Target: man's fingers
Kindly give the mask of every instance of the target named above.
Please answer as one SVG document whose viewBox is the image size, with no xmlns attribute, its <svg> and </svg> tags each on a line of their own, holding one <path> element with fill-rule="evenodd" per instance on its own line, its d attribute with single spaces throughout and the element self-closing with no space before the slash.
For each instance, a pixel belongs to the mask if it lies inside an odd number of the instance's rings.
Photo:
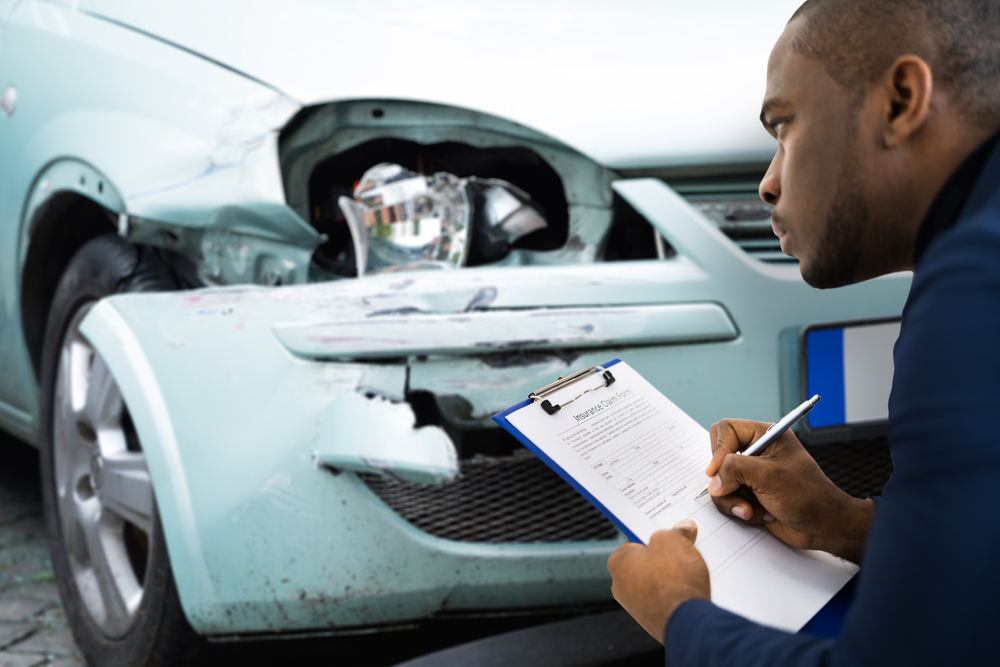
<svg viewBox="0 0 1000 667">
<path fill-rule="evenodd" d="M 710 430 L 710 442 L 713 449 L 713 457 L 706 470 L 706 474 L 711 477 L 717 474 L 718 470 L 726 456 L 745 449 L 764 433 L 771 424 L 746 420 L 732 419 L 725 419 L 713 425 Z"/>
<path fill-rule="evenodd" d="M 754 489 L 758 487 L 760 482 L 761 460 L 756 458 L 737 455 L 732 455 L 724 458 L 718 472 L 709 482 L 708 488 L 711 495 L 717 497 L 730 495 L 739 488 L 744 485 Z"/>
<path fill-rule="evenodd" d="M 682 535 L 687 538 L 693 543 L 697 540 L 698 528 L 694 521 L 687 519 L 683 519 L 674 526 L 673 531 Z"/>
<path fill-rule="evenodd" d="M 728 495 L 726 496 L 713 498 L 713 502 L 722 514 L 732 516 L 749 523 L 755 524 L 759 524 L 763 522 L 766 511 L 756 500 L 749 500 L 738 495 Z"/>
<path fill-rule="evenodd" d="M 753 516 L 753 509 L 749 502 L 731 495 L 714 499 L 715 504 L 721 513 L 735 517 L 745 521 Z"/>
</svg>

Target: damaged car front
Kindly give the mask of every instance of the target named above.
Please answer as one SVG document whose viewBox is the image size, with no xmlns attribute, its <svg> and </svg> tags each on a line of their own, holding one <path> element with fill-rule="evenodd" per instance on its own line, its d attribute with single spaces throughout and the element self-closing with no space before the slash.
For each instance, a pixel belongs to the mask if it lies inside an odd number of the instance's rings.
<svg viewBox="0 0 1000 667">
<path fill-rule="evenodd" d="M 625 538 L 598 512 L 489 418 L 566 373 L 621 356 L 704 426 L 726 415 L 773 419 L 799 401 L 798 332 L 809 323 L 892 317 L 902 309 L 910 277 L 895 276 L 832 292 L 812 292 L 779 249 L 755 186 L 774 148 L 763 141 L 721 136 L 699 155 L 696 141 L 672 147 L 635 125 L 635 114 L 587 96 L 502 85 L 487 68 L 453 70 L 434 56 L 389 62 L 358 35 L 384 33 L 419 49 L 455 47 L 455 26 L 404 12 L 375 15 L 292 2 L 279 13 L 268 3 L 165 10 L 84 1 L 4 3 L 0 85 L 16 90 L 16 105 L 0 119 L 2 227 L 4 305 L 0 418 L 4 427 L 41 447 L 46 505 L 59 582 L 78 640 L 91 657 L 107 655 L 107 637 L 126 644 L 153 624 L 186 623 L 198 635 L 216 638 L 283 632 L 372 630 L 437 616 L 547 609 L 610 602 L 606 557 Z M 291 71 L 291 60 L 252 48 L 277 31 L 295 54 L 365 53 L 344 82 L 324 70 Z M 619 100 L 666 100 L 643 86 L 648 68 L 617 69 Z M 83 290 L 84 259 L 121 253 L 121 276 L 102 265 L 105 292 Z M 578 88 L 615 58 L 555 67 Z M 571 48 L 583 37 L 610 29 L 607 21 L 543 43 Z M 257 40 L 216 38 L 220 17 L 230 18 Z M 586 103 L 605 120 L 590 131 L 569 115 Z M 511 18 L 534 11 L 515 2 L 499 25 L 521 35 Z M 184 615 L 154 614 L 175 595 Z M 339 44 L 317 26 L 342 24 Z M 162 278 L 145 284 L 136 276 L 155 269 Z M 555 138 L 564 120 L 573 142 Z M 744 46 L 761 50 L 770 33 Z M 166 568 L 165 588 L 150 584 Z"/>
</svg>

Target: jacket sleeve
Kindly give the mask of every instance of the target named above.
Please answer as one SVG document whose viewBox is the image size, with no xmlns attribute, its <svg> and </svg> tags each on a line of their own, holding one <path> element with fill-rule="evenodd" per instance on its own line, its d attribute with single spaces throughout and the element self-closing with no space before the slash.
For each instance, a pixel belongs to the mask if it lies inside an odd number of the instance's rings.
<svg viewBox="0 0 1000 667">
<path fill-rule="evenodd" d="M 827 652 L 833 644 L 833 640 L 816 638 L 805 635 L 795 635 L 759 625 L 722 609 L 705 600 L 689 600 L 676 609 L 667 626 L 664 637 L 665 663 L 668 667 L 684 667 L 695 665 L 706 667 L 740 666 L 745 667 L 771 667 L 775 665 L 823 665 Z"/>
</svg>

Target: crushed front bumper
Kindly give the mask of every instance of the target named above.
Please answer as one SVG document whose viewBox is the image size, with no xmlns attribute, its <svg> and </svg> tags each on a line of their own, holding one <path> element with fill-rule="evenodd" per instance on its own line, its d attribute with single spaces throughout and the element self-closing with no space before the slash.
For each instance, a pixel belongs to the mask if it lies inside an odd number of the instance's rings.
<svg viewBox="0 0 1000 667">
<path fill-rule="evenodd" d="M 404 520 L 353 472 L 334 474 L 316 460 L 344 469 L 395 472 L 404 478 L 440 483 L 454 473 L 443 427 L 418 424 L 408 399 L 413 391 L 433 394 L 451 422 L 473 427 L 566 372 L 622 356 L 704 426 L 723 416 L 777 418 L 787 398 L 797 398 L 795 335 L 805 323 L 896 315 L 906 297 L 910 276 L 895 276 L 840 290 L 817 293 L 802 282 L 795 267 L 773 267 L 751 260 L 662 183 L 642 179 L 615 186 L 679 250 L 677 259 L 577 266 L 481 268 L 450 272 L 375 275 L 362 280 L 281 288 L 222 288 L 175 294 L 126 294 L 100 301 L 80 328 L 107 362 L 124 395 L 145 453 L 182 605 L 196 631 L 208 635 L 366 627 L 424 618 L 443 611 L 509 609 L 610 601 L 606 559 L 622 538 L 582 542 L 484 543 L 437 537 Z M 561 325 L 557 339 L 515 340 L 501 324 L 506 311 L 522 331 L 533 316 Z M 444 343 L 427 336 L 433 317 L 448 320 L 437 326 Z M 486 341 L 462 327 L 479 327 L 494 335 Z M 482 294 L 491 294 L 484 314 Z"/>
</svg>

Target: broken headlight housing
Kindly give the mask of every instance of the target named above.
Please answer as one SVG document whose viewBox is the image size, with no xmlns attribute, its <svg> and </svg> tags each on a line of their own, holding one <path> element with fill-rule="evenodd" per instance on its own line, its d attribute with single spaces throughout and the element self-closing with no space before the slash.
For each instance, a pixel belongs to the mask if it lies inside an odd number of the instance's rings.
<svg viewBox="0 0 1000 667">
<path fill-rule="evenodd" d="M 498 261 L 507 255 L 515 241 L 532 232 L 547 227 L 546 220 L 529 195 L 510 183 L 498 179 L 460 178 L 444 171 L 425 177 L 396 164 L 383 163 L 369 169 L 354 188 L 353 197 L 340 196 L 338 204 L 346 219 L 353 244 L 358 276 L 384 271 L 429 268 L 456 268 L 465 265 L 470 255 L 476 257 L 477 263 Z"/>
</svg>

